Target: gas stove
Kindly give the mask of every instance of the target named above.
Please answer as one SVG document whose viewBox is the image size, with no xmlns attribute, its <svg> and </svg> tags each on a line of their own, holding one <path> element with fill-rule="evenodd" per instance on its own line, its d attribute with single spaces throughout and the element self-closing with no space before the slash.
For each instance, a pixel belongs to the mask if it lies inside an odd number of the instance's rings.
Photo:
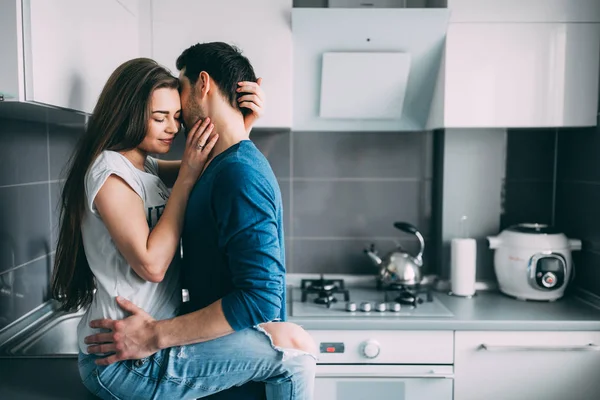
<svg viewBox="0 0 600 400">
<path fill-rule="evenodd" d="M 318 356 L 314 394 L 315 399 L 424 399 L 451 400 L 453 395 L 453 381 L 454 333 L 450 331 L 422 331 L 369 329 L 369 325 L 374 325 L 378 322 L 391 319 L 453 317 L 453 315 L 428 287 L 378 286 L 375 277 L 337 276 L 335 280 L 324 276 L 287 276 L 288 316 L 298 318 L 313 318 L 321 320 L 359 319 L 358 329 L 311 329 L 309 333 L 318 345 Z"/>
<path fill-rule="evenodd" d="M 316 279 L 303 279 L 289 291 L 290 315 L 297 317 L 350 317 L 371 318 L 426 317 L 452 317 L 453 315 L 435 296 L 431 289 L 426 287 L 407 287 L 399 285 L 378 288 L 377 284 L 347 287 L 343 279 L 328 279 L 322 276 Z"/>
</svg>

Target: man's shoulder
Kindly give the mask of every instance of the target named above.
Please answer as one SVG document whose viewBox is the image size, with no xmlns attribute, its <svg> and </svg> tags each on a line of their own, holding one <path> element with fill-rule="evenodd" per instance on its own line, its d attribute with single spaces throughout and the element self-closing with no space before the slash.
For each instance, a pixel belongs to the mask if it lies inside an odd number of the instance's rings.
<svg viewBox="0 0 600 400">
<path fill-rule="evenodd" d="M 264 156 L 255 146 L 251 141 L 244 141 L 237 145 L 235 151 L 230 152 L 220 161 L 217 173 L 218 179 L 225 178 L 234 181 L 252 179 L 270 181 L 274 176 L 273 172 L 267 160 Z"/>
<path fill-rule="evenodd" d="M 238 158 L 232 158 L 225 161 L 219 165 L 219 169 L 216 173 L 215 178 L 216 183 L 238 186 L 241 184 L 254 183 L 254 184 L 268 182 L 268 175 L 266 172 L 247 160 Z"/>
</svg>

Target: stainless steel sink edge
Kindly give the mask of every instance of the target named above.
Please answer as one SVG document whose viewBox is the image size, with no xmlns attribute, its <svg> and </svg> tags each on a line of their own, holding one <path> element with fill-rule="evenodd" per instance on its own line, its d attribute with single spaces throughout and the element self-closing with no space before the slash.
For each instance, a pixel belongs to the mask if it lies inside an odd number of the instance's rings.
<svg viewBox="0 0 600 400">
<path fill-rule="evenodd" d="M 0 358 L 70 358 L 77 357 L 78 352 L 77 343 L 77 325 L 84 312 L 84 309 L 74 313 L 59 312 L 54 302 L 48 302 L 3 330 L 0 334 Z"/>
</svg>

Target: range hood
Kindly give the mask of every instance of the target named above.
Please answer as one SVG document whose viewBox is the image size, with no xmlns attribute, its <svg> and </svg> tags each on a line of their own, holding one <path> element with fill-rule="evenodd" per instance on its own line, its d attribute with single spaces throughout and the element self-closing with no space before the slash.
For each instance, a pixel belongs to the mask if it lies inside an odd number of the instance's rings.
<svg viewBox="0 0 600 400">
<path fill-rule="evenodd" d="M 294 115 L 293 126 L 294 130 L 351 131 L 413 131 L 426 129 L 440 68 L 449 18 L 449 9 L 397 9 L 298 8 L 293 10 L 292 25 L 294 40 Z"/>
</svg>

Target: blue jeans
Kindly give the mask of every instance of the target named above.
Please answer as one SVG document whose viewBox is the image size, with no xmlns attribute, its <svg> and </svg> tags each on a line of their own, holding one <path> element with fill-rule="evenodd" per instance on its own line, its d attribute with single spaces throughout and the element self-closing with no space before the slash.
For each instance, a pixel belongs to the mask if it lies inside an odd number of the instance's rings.
<svg viewBox="0 0 600 400">
<path fill-rule="evenodd" d="M 316 361 L 313 355 L 290 349 L 281 349 L 274 346 L 267 334 L 256 329 L 247 329 L 210 341 L 162 350 L 145 359 L 124 361 L 106 366 L 97 366 L 94 362 L 98 356 L 79 353 L 79 370 L 83 383 L 90 392 L 103 399 L 117 400 L 144 399 L 194 399 L 208 396 L 217 392 L 252 381 L 265 383 L 267 400 L 311 400 L 313 395 Z"/>
</svg>

